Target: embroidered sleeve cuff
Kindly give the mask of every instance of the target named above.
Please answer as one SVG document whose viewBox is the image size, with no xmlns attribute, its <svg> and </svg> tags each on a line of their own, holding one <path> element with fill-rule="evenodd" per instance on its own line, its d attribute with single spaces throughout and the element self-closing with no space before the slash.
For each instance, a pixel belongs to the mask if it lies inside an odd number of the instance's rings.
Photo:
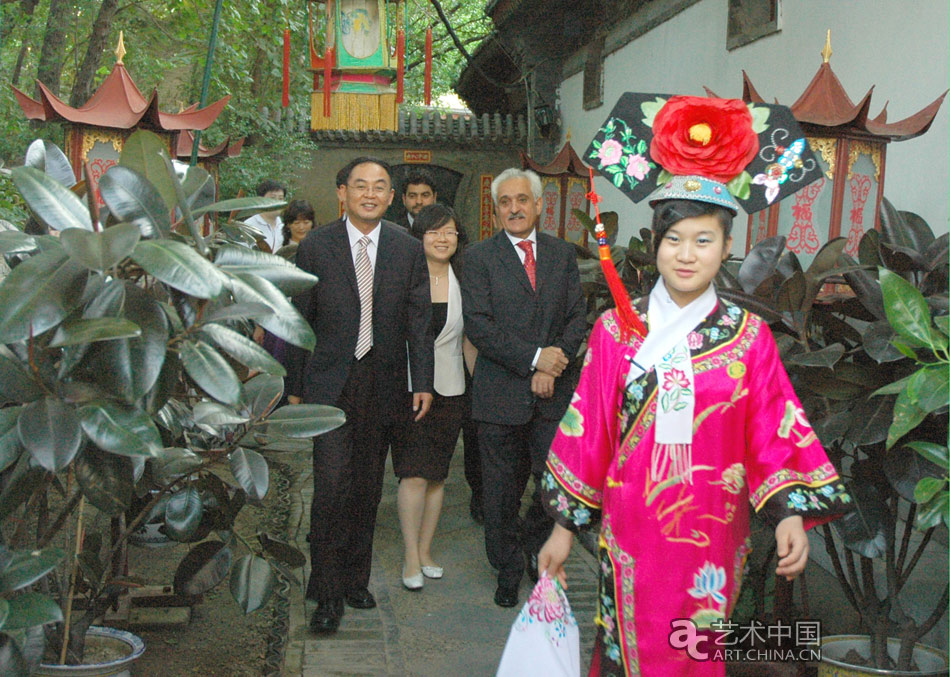
<svg viewBox="0 0 950 677">
<path fill-rule="evenodd" d="M 795 515 L 803 516 L 807 528 L 841 515 L 849 510 L 852 500 L 840 479 L 836 479 L 820 486 L 809 486 L 801 484 L 794 484 L 784 487 L 770 496 L 763 505 L 759 507 L 771 524 L 776 525 L 784 518 Z"/>
<path fill-rule="evenodd" d="M 599 508 L 579 500 L 562 486 L 550 469 L 546 469 L 541 480 L 542 504 L 550 516 L 560 525 L 575 533 L 583 529 L 587 529 L 599 521 L 601 512 Z"/>
</svg>

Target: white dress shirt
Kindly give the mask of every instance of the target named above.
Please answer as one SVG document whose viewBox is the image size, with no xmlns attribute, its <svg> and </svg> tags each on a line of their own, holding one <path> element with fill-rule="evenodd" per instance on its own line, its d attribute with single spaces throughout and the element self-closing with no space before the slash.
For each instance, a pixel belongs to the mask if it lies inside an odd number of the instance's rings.
<svg viewBox="0 0 950 677">
<path fill-rule="evenodd" d="M 506 230 L 505 233 L 515 250 L 523 266 L 526 255 L 524 250 L 519 246 L 519 243 L 526 240 L 531 243 L 536 263 L 538 258 L 537 239 L 537 230 L 535 227 L 526 238 L 519 238 L 512 235 Z M 538 360 L 540 356 L 542 348 L 538 346 L 531 365 L 532 369 L 536 369 Z"/>
<path fill-rule="evenodd" d="M 354 226 L 347 216 L 346 223 L 346 228 L 351 249 L 351 254 L 355 268 L 358 248 L 357 247 L 359 241 L 365 235 Z M 379 223 L 370 233 L 366 234 L 371 240 L 367 247 L 367 253 L 371 264 L 375 270 L 379 240 L 381 229 Z"/>
</svg>

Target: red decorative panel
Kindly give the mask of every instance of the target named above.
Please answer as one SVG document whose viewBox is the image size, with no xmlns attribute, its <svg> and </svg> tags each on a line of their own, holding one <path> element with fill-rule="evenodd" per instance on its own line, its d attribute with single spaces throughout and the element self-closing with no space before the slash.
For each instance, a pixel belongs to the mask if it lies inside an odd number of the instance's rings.
<svg viewBox="0 0 950 677">
<path fill-rule="evenodd" d="M 491 191 L 491 184 L 494 177 L 490 174 L 485 174 L 480 176 L 480 207 L 479 230 L 479 240 L 483 240 L 489 237 L 493 234 L 493 218 L 494 212 Z"/>
</svg>

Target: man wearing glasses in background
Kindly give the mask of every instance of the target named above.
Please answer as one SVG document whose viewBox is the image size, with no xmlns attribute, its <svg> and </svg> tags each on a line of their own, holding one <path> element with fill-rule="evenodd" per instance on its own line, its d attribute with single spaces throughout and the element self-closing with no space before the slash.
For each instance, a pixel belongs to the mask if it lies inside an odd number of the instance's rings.
<svg viewBox="0 0 950 677">
<path fill-rule="evenodd" d="M 312 354 L 296 349 L 288 371 L 287 391 L 291 403 L 302 402 L 337 406 L 346 413 L 346 424 L 314 439 L 313 462 L 314 495 L 311 510 L 311 570 L 306 596 L 317 604 L 309 625 L 318 635 L 336 632 L 346 604 L 362 610 L 377 606 L 368 586 L 371 566 L 373 534 L 391 428 L 408 388 L 407 343 L 414 391 L 412 405 L 417 421 L 426 415 L 432 400 L 433 339 L 429 332 L 430 304 L 428 272 L 422 244 L 382 218 L 394 197 L 389 164 L 373 157 L 358 157 L 337 172 L 337 193 L 345 211 L 345 217 L 311 232 L 299 245 L 296 265 L 320 279 L 310 291 L 293 299 L 296 306 L 314 330 L 316 341 Z"/>
</svg>

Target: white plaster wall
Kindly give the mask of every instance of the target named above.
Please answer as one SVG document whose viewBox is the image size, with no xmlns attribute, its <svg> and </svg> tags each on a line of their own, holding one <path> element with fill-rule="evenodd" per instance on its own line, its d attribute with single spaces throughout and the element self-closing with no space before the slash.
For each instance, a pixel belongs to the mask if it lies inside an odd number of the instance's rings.
<svg viewBox="0 0 950 677">
<path fill-rule="evenodd" d="M 561 85 L 560 104 L 564 131 L 570 130 L 573 147 L 582 153 L 623 91 L 639 91 L 702 95 L 704 85 L 723 97 L 740 97 L 744 68 L 764 100 L 790 104 L 798 98 L 819 68 L 827 28 L 832 29 L 832 68 L 855 103 L 874 85 L 870 114 L 875 118 L 888 100 L 888 120 L 892 122 L 908 117 L 929 104 L 948 88 L 950 55 L 948 51 L 948 24 L 950 13 L 947 0 L 782 0 L 781 31 L 732 51 L 726 51 L 727 0 L 702 0 L 606 58 L 604 65 L 604 105 L 590 112 L 582 110 L 582 74 L 573 75 Z M 948 110 L 950 102 L 945 100 L 930 130 L 921 137 L 887 146 L 885 194 L 898 208 L 919 213 L 938 235 L 948 231 L 948 184 Z M 645 202 L 635 205 L 604 179 L 597 179 L 597 188 L 603 197 L 602 209 L 617 211 L 621 214 L 620 243 L 650 223 L 650 211 Z M 734 254 L 745 251 L 745 217 L 741 213 L 735 228 Z"/>
</svg>

